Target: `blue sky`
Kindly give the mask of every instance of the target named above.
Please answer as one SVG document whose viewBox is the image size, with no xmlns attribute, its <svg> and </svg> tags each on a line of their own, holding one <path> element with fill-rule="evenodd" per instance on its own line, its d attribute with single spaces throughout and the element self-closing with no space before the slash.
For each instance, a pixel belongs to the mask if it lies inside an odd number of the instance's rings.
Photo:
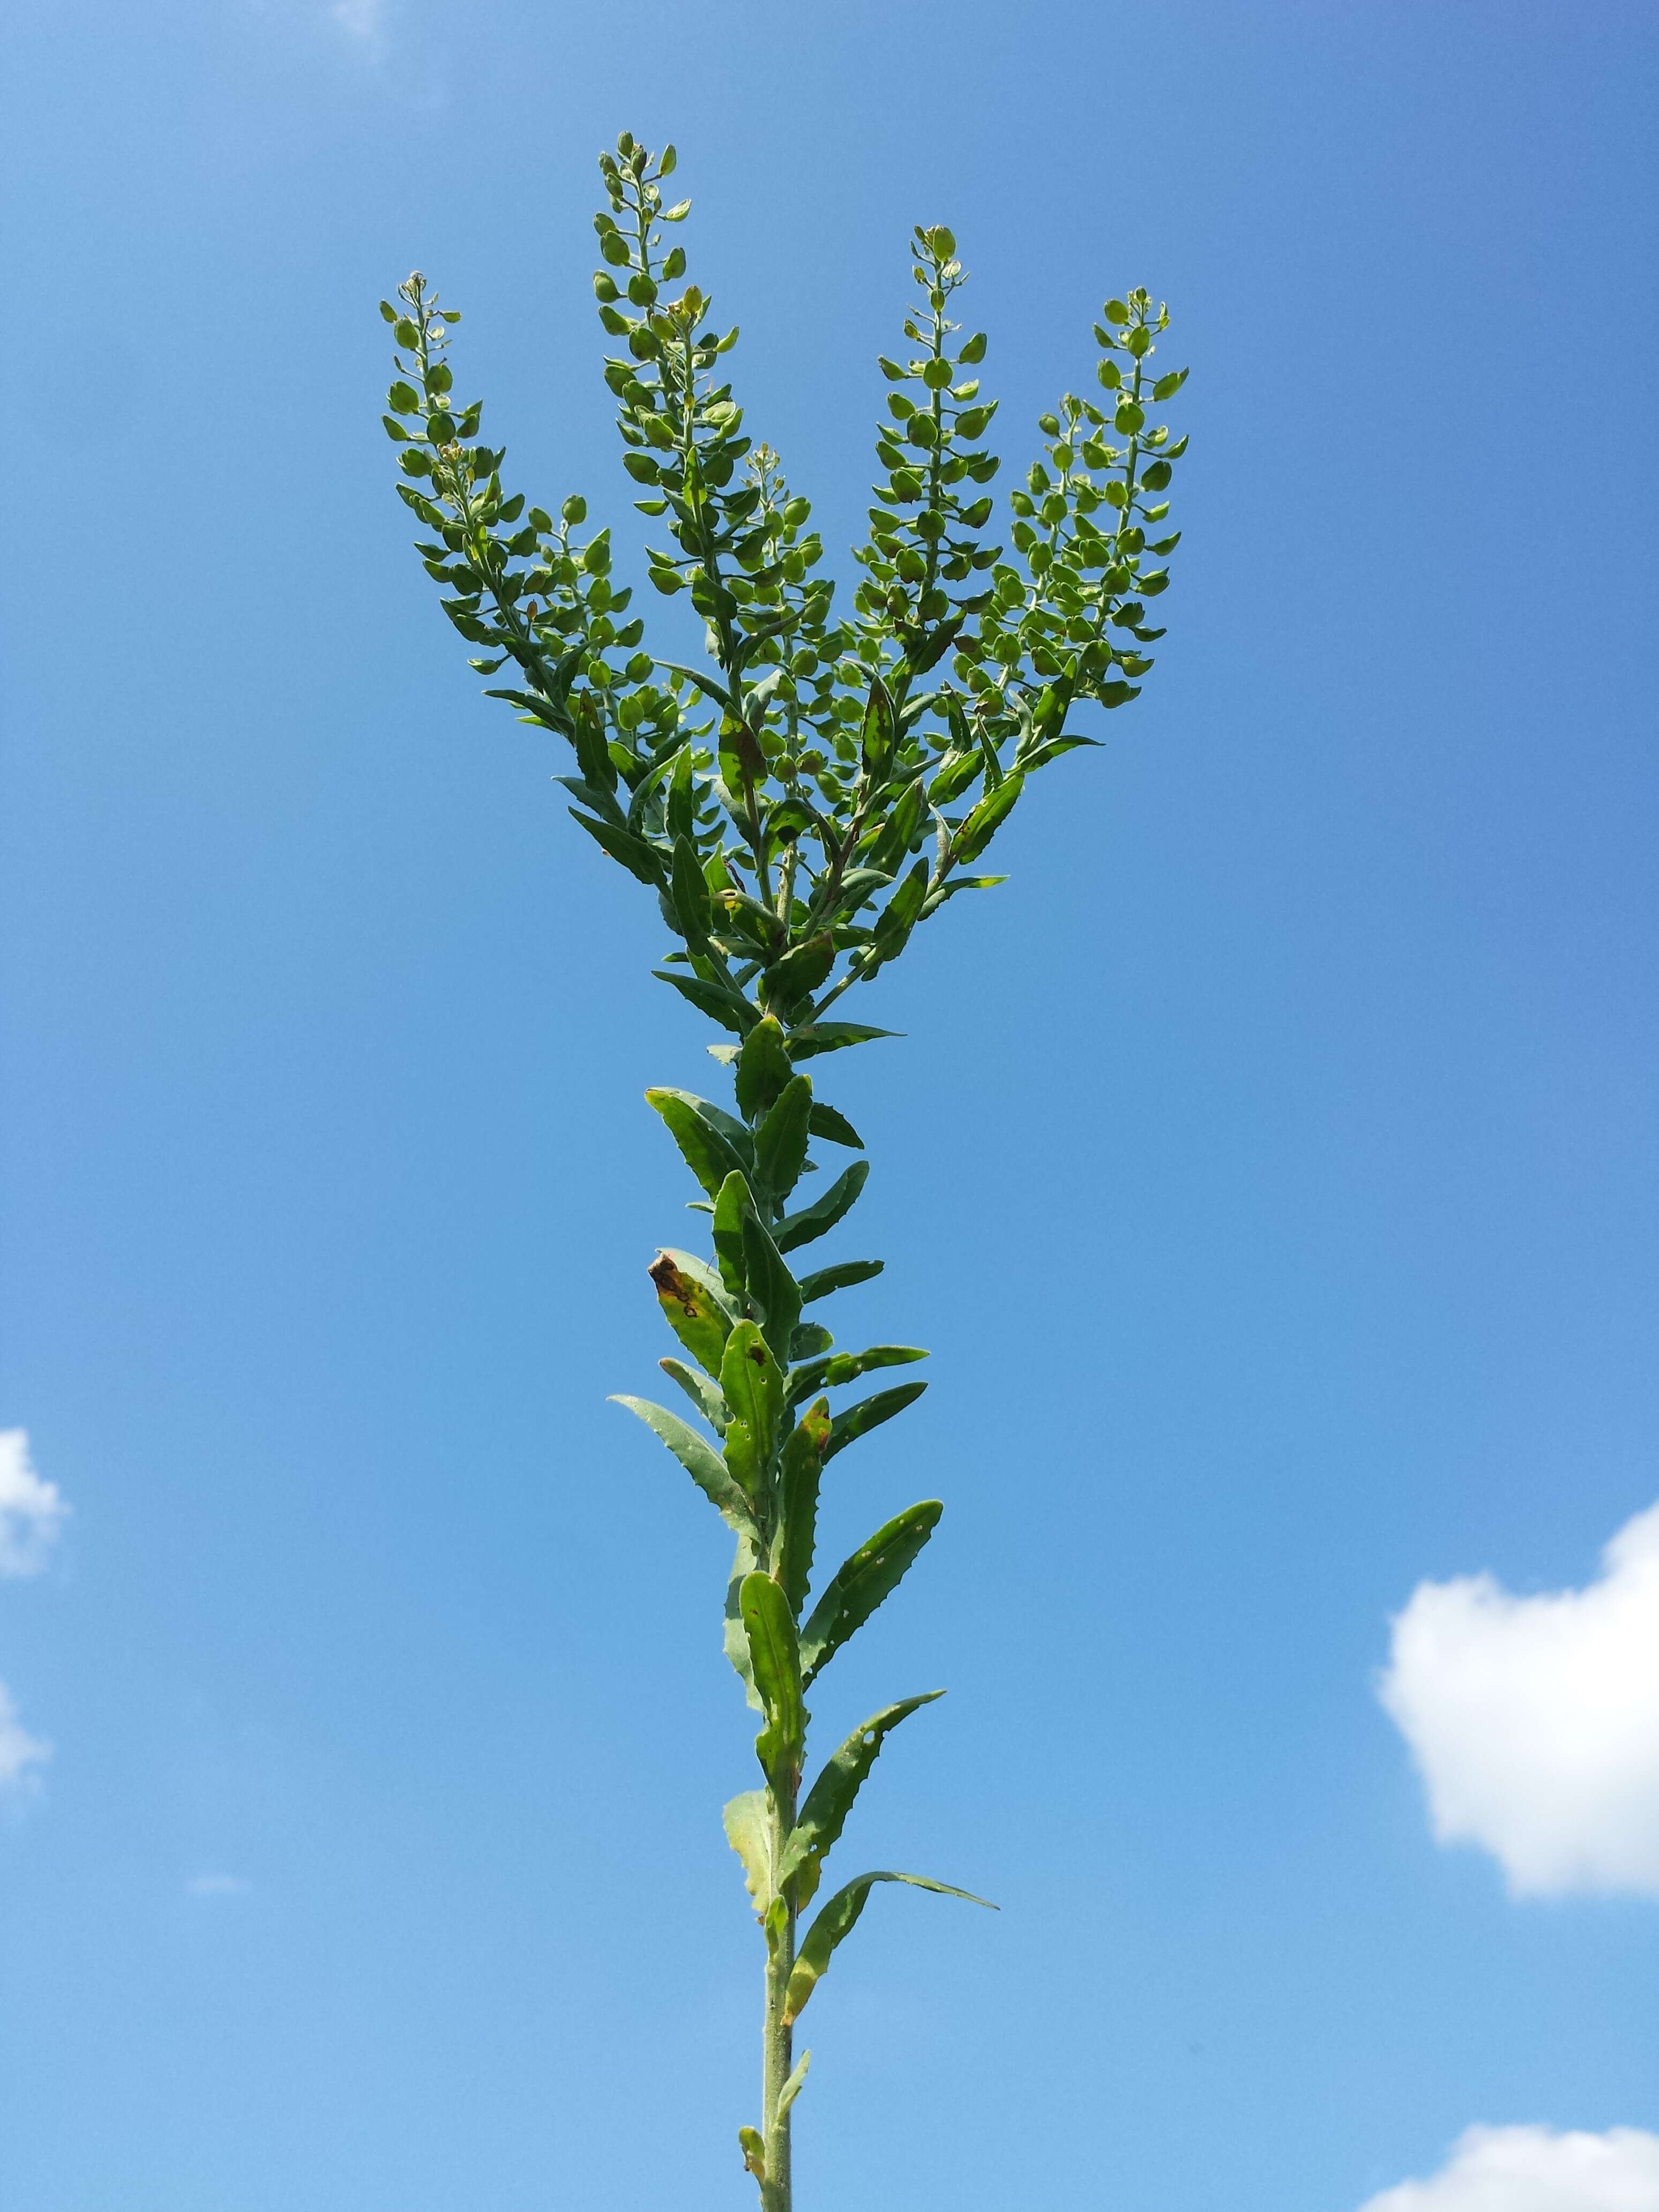
<svg viewBox="0 0 1659 2212">
<path fill-rule="evenodd" d="M 911 222 L 949 221 L 971 270 L 1008 462 L 1024 466 L 1037 411 L 1088 375 L 1099 301 L 1135 282 L 1170 300 L 1191 438 L 1169 638 L 1143 700 L 1033 792 L 998 849 L 1007 889 L 951 908 L 868 1006 L 908 1041 L 848 1056 L 825 1086 L 871 1141 L 869 1329 L 935 1350 L 925 1407 L 849 1462 L 833 1526 L 849 1543 L 913 1496 L 948 1500 L 926 1567 L 841 1666 L 826 1722 L 940 1682 L 953 1694 L 891 1747 L 857 1815 L 869 1855 L 995 1896 L 997 1920 L 911 1894 L 880 1897 L 816 2004 L 799 2166 L 808 2205 L 1351 2212 L 1413 2176 L 1440 2178 L 1388 2209 L 1659 2205 L 1653 1987 L 1659 1966 L 1659 1718 L 1638 1692 L 1659 1603 L 1641 1524 L 1604 1576 L 1602 1549 L 1659 1498 L 1653 602 L 1656 18 L 1640 5 L 723 6 L 60 1 L 2 32 L 13 519 L 6 537 L 4 1287 L 0 1448 L 0 2203 L 7 2212 L 707 2212 L 749 2202 L 733 2130 L 751 2116 L 757 1942 L 718 1808 L 750 1775 L 745 1716 L 717 1650 L 725 1548 L 689 1485 L 605 1395 L 651 1386 L 661 1332 L 641 1267 L 685 1231 L 682 1170 L 640 1091 L 707 1080 L 699 1024 L 647 975 L 662 944 L 648 902 L 565 822 L 552 747 L 484 702 L 415 561 L 377 416 L 388 362 L 375 301 L 416 263 L 466 312 L 455 359 L 532 497 L 582 490 L 636 546 L 588 293 L 594 151 L 623 127 L 679 144 L 695 270 L 744 331 L 733 371 L 835 547 L 858 535 Z"/>
</svg>

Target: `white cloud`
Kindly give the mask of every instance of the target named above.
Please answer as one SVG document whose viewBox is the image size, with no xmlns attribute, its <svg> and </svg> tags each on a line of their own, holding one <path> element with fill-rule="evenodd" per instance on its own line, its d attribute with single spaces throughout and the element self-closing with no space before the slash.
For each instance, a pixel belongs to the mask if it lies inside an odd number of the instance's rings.
<svg viewBox="0 0 1659 2212">
<path fill-rule="evenodd" d="M 1425 1784 L 1433 1832 L 1441 1843 L 1474 1843 L 1498 1856 L 1516 1895 L 1623 1891 L 1659 1897 L 1659 1504 L 1630 1520 L 1604 1550 L 1601 1577 L 1584 1588 L 1516 1598 L 1486 1574 L 1419 1586 L 1394 1623 L 1390 1664 L 1378 1688 L 1382 1702 L 1407 1739 Z"/>
<path fill-rule="evenodd" d="M 187 1881 L 185 1887 L 190 1894 L 198 1896 L 219 1896 L 244 1895 L 250 1892 L 252 1884 L 245 1878 L 225 1873 L 202 1873 Z"/>
<path fill-rule="evenodd" d="M 0 1683 L 0 1796 L 31 1791 L 39 1778 L 31 1771 L 51 1756 L 51 1745 L 32 1735 L 22 1727 L 13 1697 L 4 1685 Z"/>
<path fill-rule="evenodd" d="M 368 45 L 377 44 L 383 29 L 386 12 L 385 0 L 334 0 L 331 13 L 333 20 L 349 36 Z"/>
<path fill-rule="evenodd" d="M 70 1510 L 54 1485 L 41 1480 L 30 1461 L 27 1431 L 20 1429 L 0 1431 L 0 1576 L 27 1576 L 40 1571 Z"/>
<path fill-rule="evenodd" d="M 1659 2136 L 1634 2129 L 1614 2129 L 1602 2135 L 1583 2132 L 1554 2133 L 1540 2126 L 1473 2127 L 1461 2137 L 1446 2165 L 1429 2179 L 1407 2181 L 1370 2199 L 1361 2212 L 1659 2212 Z"/>
</svg>

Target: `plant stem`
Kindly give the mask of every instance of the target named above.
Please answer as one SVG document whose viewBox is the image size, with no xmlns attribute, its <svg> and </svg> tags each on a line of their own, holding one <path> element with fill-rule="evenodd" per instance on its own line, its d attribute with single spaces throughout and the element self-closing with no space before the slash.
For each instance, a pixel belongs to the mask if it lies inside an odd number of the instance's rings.
<svg viewBox="0 0 1659 2212">
<path fill-rule="evenodd" d="M 791 2110 L 779 2111 L 780 2100 L 793 2068 L 793 2030 L 784 2021 L 787 1992 L 794 1962 L 797 1919 L 793 1907 L 786 1906 L 780 1927 L 768 1932 L 763 2058 L 762 2132 L 766 2173 L 760 2192 L 763 2212 L 791 2212 L 793 2199 L 791 2168 Z M 768 1789 L 773 1864 L 779 1865 L 793 1822 L 793 1806 L 781 1802 L 776 1791 Z"/>
</svg>

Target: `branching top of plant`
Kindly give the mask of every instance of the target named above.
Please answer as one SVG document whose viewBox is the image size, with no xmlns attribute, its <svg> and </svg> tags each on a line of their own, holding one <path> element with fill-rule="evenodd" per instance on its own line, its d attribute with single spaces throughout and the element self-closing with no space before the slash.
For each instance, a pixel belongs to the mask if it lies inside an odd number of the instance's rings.
<svg viewBox="0 0 1659 2212">
<path fill-rule="evenodd" d="M 980 388 L 987 340 L 951 317 L 965 276 L 948 228 L 919 228 L 912 236 L 915 295 L 899 358 L 879 362 L 889 388 L 875 446 L 881 468 L 850 612 L 838 615 L 807 499 L 791 491 L 772 448 L 751 442 L 723 368 L 738 332 L 719 332 L 677 237 L 691 204 L 664 204 L 675 149 L 653 155 L 626 133 L 600 161 L 609 205 L 597 216 L 599 319 L 621 348 L 605 364 L 629 471 L 670 542 L 647 550 L 649 580 L 665 595 L 686 591 L 706 626 L 707 665 L 685 666 L 647 653 L 629 587 L 614 583 L 609 530 L 580 539 L 586 502 L 568 497 L 557 518 L 502 489 L 503 450 L 479 443 L 480 403 L 456 404 L 447 347 L 455 321 L 416 272 L 382 308 L 400 349 L 385 425 L 401 447 L 402 495 L 432 535 L 417 547 L 482 674 L 513 667 L 514 686 L 489 691 L 574 745 L 573 815 L 608 854 L 656 892 L 676 945 L 659 974 L 738 1041 L 775 1016 L 793 1061 L 884 1033 L 826 1015 L 854 983 L 870 980 L 955 893 L 1004 880 L 971 873 L 1034 771 L 1092 739 L 1072 725 L 1085 702 L 1114 710 L 1138 696 L 1156 638 L 1146 606 L 1168 586 L 1168 484 L 1186 442 L 1150 416 L 1186 380 L 1152 365 L 1168 313 L 1141 289 L 1107 301 L 1097 325 L 1098 403 L 1068 394 L 1038 422 L 1046 446 L 1009 500 L 1008 546 L 987 542 L 998 460 L 982 443 L 998 406 Z"/>
</svg>

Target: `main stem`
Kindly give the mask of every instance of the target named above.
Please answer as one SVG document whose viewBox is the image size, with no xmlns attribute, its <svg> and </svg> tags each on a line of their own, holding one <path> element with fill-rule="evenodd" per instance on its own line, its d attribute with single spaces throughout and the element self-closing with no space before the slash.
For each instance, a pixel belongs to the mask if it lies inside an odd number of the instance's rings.
<svg viewBox="0 0 1659 2212">
<path fill-rule="evenodd" d="M 797 1919 L 793 1907 L 786 1906 L 781 1926 L 775 1932 L 769 1928 L 763 2051 L 762 2136 L 764 2148 L 765 2178 L 760 2191 L 763 2212 L 791 2212 L 793 2199 L 791 2168 L 791 2109 L 780 2110 L 780 2100 L 793 2068 L 793 2029 L 784 2021 L 787 1993 L 794 1962 Z M 793 1825 L 793 1807 L 781 1801 L 775 1790 L 768 1788 L 768 1801 L 773 1866 L 781 1865 L 785 1844 Z"/>
</svg>

